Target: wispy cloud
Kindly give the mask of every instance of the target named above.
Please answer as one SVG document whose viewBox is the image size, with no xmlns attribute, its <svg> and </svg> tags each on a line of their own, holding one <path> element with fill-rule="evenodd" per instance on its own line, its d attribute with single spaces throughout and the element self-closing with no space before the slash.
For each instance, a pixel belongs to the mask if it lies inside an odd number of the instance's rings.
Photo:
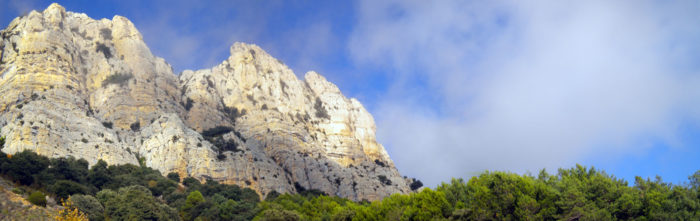
<svg viewBox="0 0 700 221">
<path fill-rule="evenodd" d="M 4 2 L 0 2 L 0 21 L 3 21 L 4 24 L 0 24 L 0 27 L 3 28 L 13 19 L 17 16 L 20 16 L 28 13 L 33 10 L 42 10 L 44 9 L 39 9 L 39 5 L 37 1 L 33 0 L 25 0 L 27 1 L 19 0 L 11 0 Z"/>
<path fill-rule="evenodd" d="M 323 71 L 317 69 L 324 67 L 324 57 L 328 57 L 333 50 L 341 45 L 337 43 L 338 37 L 332 32 L 330 24 L 326 21 L 320 21 L 304 27 L 288 30 L 283 33 L 284 41 L 275 41 L 267 45 L 273 52 L 289 54 L 297 54 L 289 60 L 283 61 L 290 65 L 297 75 L 302 76 L 309 70 Z"/>
<path fill-rule="evenodd" d="M 392 1 L 363 1 L 359 7 L 359 21 L 349 45 L 355 61 L 361 65 L 397 70 L 393 76 L 397 81 L 375 111 L 380 139 L 389 148 L 389 152 L 403 174 L 424 178 L 431 186 L 454 176 L 466 176 L 488 169 L 521 172 L 569 165 L 591 155 L 602 154 L 627 154 L 644 148 L 646 143 L 658 138 L 672 145 L 683 146 L 673 138 L 679 123 L 689 121 L 698 122 L 700 90 L 698 57 L 700 52 L 697 42 L 700 38 L 699 4 L 693 1 L 665 3 L 629 1 L 544 2 Z"/>
<path fill-rule="evenodd" d="M 146 42 L 156 55 L 163 57 L 169 62 L 174 65 L 176 70 L 209 68 L 223 61 L 229 55 L 229 47 L 236 41 L 243 41 L 255 43 L 267 26 L 266 16 L 270 16 L 275 10 L 279 9 L 279 3 L 254 4 L 245 2 L 217 1 L 201 4 L 186 1 L 159 1 L 151 8 L 142 8 L 138 7 L 124 8 L 131 14 L 130 19 L 136 23 L 137 27 L 142 32 Z M 144 3 L 133 3 L 140 6 Z M 162 5 L 169 5 L 163 8 Z"/>
<path fill-rule="evenodd" d="M 36 9 L 38 6 L 37 2 L 32 0 L 25 0 L 27 1 L 21 0 L 10 0 L 8 5 L 10 6 L 7 8 L 17 14 L 24 14 Z"/>
<path fill-rule="evenodd" d="M 163 1 L 156 4 L 167 4 L 169 7 L 160 7 L 144 8 L 135 6 L 130 8 L 124 7 L 125 10 L 131 10 L 132 19 L 143 33 L 146 41 L 155 54 L 163 57 L 174 65 L 176 70 L 208 68 L 218 64 L 228 56 L 230 46 L 236 41 L 258 44 L 266 50 L 289 64 L 302 76 L 307 70 L 323 68 L 323 59 L 342 46 L 342 42 L 338 42 L 338 36 L 330 23 L 331 12 L 311 8 L 312 2 L 256 2 L 234 1 L 218 1 L 199 4 L 187 1 Z M 133 3 L 142 6 L 143 3 Z"/>
</svg>

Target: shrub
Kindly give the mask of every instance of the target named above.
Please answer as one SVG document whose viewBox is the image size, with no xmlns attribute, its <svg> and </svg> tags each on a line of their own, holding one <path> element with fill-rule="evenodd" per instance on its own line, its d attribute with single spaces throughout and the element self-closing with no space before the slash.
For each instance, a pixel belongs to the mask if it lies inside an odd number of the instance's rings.
<svg viewBox="0 0 700 221">
<path fill-rule="evenodd" d="M 378 165 L 382 167 L 385 167 L 386 166 L 383 162 L 378 160 L 379 159 L 375 159 L 375 161 L 374 162 Z"/>
<path fill-rule="evenodd" d="M 390 180 L 384 175 L 379 175 L 378 178 L 381 183 L 385 185 L 390 185 L 392 184 L 391 180 Z"/>
<path fill-rule="evenodd" d="M 265 198 L 265 201 L 272 201 L 276 199 L 276 198 L 280 196 L 280 193 L 275 190 L 273 190 L 267 194 Z"/>
<path fill-rule="evenodd" d="M 111 29 L 106 28 L 102 28 L 101 30 L 100 28 L 100 33 L 105 39 L 112 40 L 113 36 L 112 38 L 112 33 Z"/>
<path fill-rule="evenodd" d="M 188 177 L 183 180 L 182 184 L 189 188 L 193 188 L 197 187 L 201 185 L 201 182 L 198 180 L 192 177 Z"/>
<path fill-rule="evenodd" d="M 296 182 L 294 182 L 294 186 L 296 191 L 299 193 L 306 191 L 306 188 L 300 185 L 300 183 Z"/>
<path fill-rule="evenodd" d="M 200 192 L 195 190 L 188 195 L 186 199 L 185 204 L 181 209 L 181 213 L 182 217 L 186 220 L 192 220 L 198 216 L 198 212 L 195 212 L 197 206 L 205 201 L 203 196 Z"/>
<path fill-rule="evenodd" d="M 413 190 L 414 191 L 423 186 L 423 184 L 420 180 L 414 179 L 414 180 L 410 185 L 411 190 Z"/>
<path fill-rule="evenodd" d="M 178 220 L 177 212 L 172 208 L 160 202 L 159 200 L 152 196 L 151 192 L 143 186 L 137 185 L 121 188 L 117 191 L 107 190 L 102 190 L 97 194 L 97 198 L 104 206 L 105 219 L 116 220 Z"/>
<path fill-rule="evenodd" d="M 301 220 L 301 217 L 298 212 L 295 211 L 282 209 L 273 208 L 263 211 L 257 218 L 256 216 L 256 220 L 275 220 L 286 221 Z"/>
<path fill-rule="evenodd" d="M 34 175 L 34 183 L 31 185 L 39 186 L 41 187 L 49 185 L 55 183 L 57 179 L 56 178 L 55 174 L 52 173 L 48 170 L 44 170 L 39 173 Z"/>
<path fill-rule="evenodd" d="M 47 168 L 49 164 L 49 160 L 47 157 L 41 156 L 29 150 L 25 150 L 15 155 L 11 158 L 8 158 L 2 166 L 1 170 L 7 175 L 12 178 L 12 180 L 24 185 L 30 185 L 35 182 L 34 175 L 39 173 L 43 171 Z"/>
<path fill-rule="evenodd" d="M 131 73 L 116 73 L 109 76 L 102 82 L 102 86 L 105 87 L 111 84 L 117 84 L 121 86 L 127 83 L 133 76 Z"/>
<path fill-rule="evenodd" d="M 61 221 L 85 221 L 89 220 L 87 215 L 76 208 L 74 208 L 73 203 L 69 200 L 65 200 L 67 201 L 62 201 L 62 205 L 64 208 L 58 211 L 58 215 L 54 217 L 54 220 Z"/>
<path fill-rule="evenodd" d="M 220 126 L 216 126 L 218 127 L 211 128 L 206 130 L 202 132 L 202 136 L 209 137 L 214 137 L 222 135 L 230 132 L 234 130 L 233 129 L 232 127 Z"/>
<path fill-rule="evenodd" d="M 330 119 L 330 117 L 327 112 L 325 108 L 323 106 L 322 102 L 318 96 L 315 101 L 314 108 L 316 111 L 316 117 L 321 118 Z"/>
<path fill-rule="evenodd" d="M 100 189 L 106 184 L 111 183 L 113 179 L 110 175 L 107 166 L 106 162 L 100 159 L 96 164 L 91 167 L 87 175 L 87 179 L 89 183 L 90 184 Z"/>
<path fill-rule="evenodd" d="M 205 139 L 211 143 L 216 147 L 217 147 L 219 152 L 226 151 L 232 151 L 237 152 L 242 150 L 237 149 L 238 145 L 237 144 L 234 140 L 228 139 L 224 139 L 221 137 L 205 137 Z"/>
<path fill-rule="evenodd" d="M 30 202 L 35 205 L 45 207 L 47 202 L 46 199 L 46 197 L 43 193 L 39 191 L 34 191 L 36 192 L 32 192 L 27 199 Z"/>
<path fill-rule="evenodd" d="M 26 193 L 25 192 L 23 189 L 19 188 L 13 188 L 11 191 L 16 194 L 20 194 L 19 195 Z"/>
<path fill-rule="evenodd" d="M 243 202 L 236 202 L 230 199 L 228 200 L 223 199 L 224 201 L 220 203 L 217 203 L 213 209 L 208 209 L 204 215 L 212 220 L 252 220 L 257 212 L 255 203 Z"/>
<path fill-rule="evenodd" d="M 55 194 L 56 194 L 57 199 L 62 200 L 63 200 L 67 199 L 70 195 L 77 194 L 84 194 L 88 192 L 86 187 L 78 183 L 68 180 L 60 180 L 55 183 L 48 188 Z"/>
<path fill-rule="evenodd" d="M 179 183 L 180 181 L 180 177 L 178 173 L 174 172 L 171 172 L 167 174 L 167 178 L 171 180 Z"/>
<path fill-rule="evenodd" d="M 186 100 L 186 101 L 183 106 L 184 106 L 187 111 L 188 111 L 193 107 L 194 101 L 190 98 L 188 97 Z"/>
<path fill-rule="evenodd" d="M 75 160 L 75 158 L 71 156 L 67 157 L 57 158 L 51 158 L 48 171 L 51 175 L 57 179 L 62 179 L 71 180 L 80 183 L 85 183 L 88 172 L 88 163 L 86 160 L 82 159 Z"/>
<path fill-rule="evenodd" d="M 177 187 L 177 183 L 174 181 L 166 178 L 159 174 L 153 174 L 149 175 L 148 178 L 146 178 L 150 180 L 148 184 L 149 185 L 149 189 L 153 194 L 155 196 L 160 196 L 162 195 L 170 192 Z"/>
<path fill-rule="evenodd" d="M 131 130 L 135 132 L 139 130 L 140 130 L 140 122 L 138 121 L 133 123 L 130 126 Z"/>
<path fill-rule="evenodd" d="M 318 189 L 309 189 L 311 190 L 306 190 L 299 193 L 301 195 L 307 197 L 314 197 L 324 196 L 328 196 L 328 194 Z"/>
<path fill-rule="evenodd" d="M 90 195 L 79 194 L 70 196 L 68 200 L 71 204 L 71 208 L 76 209 L 88 216 L 89 220 L 104 220 L 104 208 L 100 202 L 94 197 Z"/>
<path fill-rule="evenodd" d="M 102 52 L 105 57 L 106 58 L 108 59 L 112 57 L 112 55 L 110 49 L 105 45 L 101 43 L 98 43 L 96 48 L 96 52 Z"/>
<path fill-rule="evenodd" d="M 235 122 L 237 118 L 246 114 L 246 113 L 245 109 L 240 110 L 240 111 L 236 108 L 235 107 L 231 108 L 224 106 L 224 112 L 228 117 L 231 122 Z"/>
<path fill-rule="evenodd" d="M 238 109 L 236 107 L 230 108 L 226 106 L 224 106 L 223 109 L 224 112 L 229 119 L 232 123 L 235 123 L 236 119 L 240 116 L 241 116 Z"/>
<path fill-rule="evenodd" d="M 107 128 L 112 129 L 113 127 L 113 123 L 111 122 L 102 122 L 102 125 Z"/>
</svg>

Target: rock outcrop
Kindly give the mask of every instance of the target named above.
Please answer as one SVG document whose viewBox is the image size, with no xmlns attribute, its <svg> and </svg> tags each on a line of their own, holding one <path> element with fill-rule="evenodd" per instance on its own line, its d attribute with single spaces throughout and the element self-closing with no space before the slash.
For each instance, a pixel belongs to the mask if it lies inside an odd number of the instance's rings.
<svg viewBox="0 0 700 221">
<path fill-rule="evenodd" d="M 164 173 L 177 172 L 181 177 L 190 176 L 204 180 L 211 179 L 252 188 L 264 195 L 270 192 L 297 192 L 303 189 L 314 189 L 355 200 L 374 200 L 396 193 L 407 193 L 409 189 L 405 179 L 401 177 L 385 150 L 376 140 L 374 119 L 357 100 L 346 98 L 337 87 L 315 72 L 308 72 L 302 81 L 286 66 L 255 45 L 236 43 L 232 46 L 230 57 L 211 69 L 184 72 L 178 77 L 164 60 L 151 54 L 140 33 L 128 19 L 117 15 L 112 19 L 93 20 L 84 14 L 68 12 L 58 4 L 53 4 L 42 12 L 35 11 L 14 20 L 0 34 L 0 108 L 0 126 L 8 141 L 3 151 L 10 153 L 28 149 L 49 157 L 70 156 L 84 158 L 93 164 L 101 159 L 110 164 L 138 163 L 138 158 L 143 157 L 145 164 Z"/>
</svg>

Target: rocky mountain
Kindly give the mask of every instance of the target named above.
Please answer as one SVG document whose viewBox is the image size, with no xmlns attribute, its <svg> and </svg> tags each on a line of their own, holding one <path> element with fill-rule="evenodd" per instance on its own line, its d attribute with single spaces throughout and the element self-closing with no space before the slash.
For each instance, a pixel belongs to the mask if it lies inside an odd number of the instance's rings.
<svg viewBox="0 0 700 221">
<path fill-rule="evenodd" d="M 210 69 L 190 71 L 175 75 L 167 62 L 151 53 L 139 32 L 129 20 L 120 16 L 109 19 L 94 20 L 82 13 L 67 12 L 59 4 L 53 4 L 42 12 L 35 11 L 13 20 L 0 34 L 0 124 L 8 142 L 2 151 L 12 153 L 28 149 L 49 157 L 72 156 L 87 159 L 92 165 L 101 159 L 110 164 L 143 163 L 164 173 L 177 172 L 182 177 L 191 176 L 202 180 L 211 179 L 252 188 L 264 195 L 270 192 L 296 192 L 306 189 L 314 189 L 355 200 L 375 200 L 392 194 L 409 192 L 408 180 L 401 177 L 385 150 L 376 140 L 374 119 L 357 100 L 346 98 L 336 86 L 317 73 L 308 71 L 301 81 L 288 67 L 255 45 L 236 43 L 230 49 L 231 55 L 220 64 Z"/>
</svg>

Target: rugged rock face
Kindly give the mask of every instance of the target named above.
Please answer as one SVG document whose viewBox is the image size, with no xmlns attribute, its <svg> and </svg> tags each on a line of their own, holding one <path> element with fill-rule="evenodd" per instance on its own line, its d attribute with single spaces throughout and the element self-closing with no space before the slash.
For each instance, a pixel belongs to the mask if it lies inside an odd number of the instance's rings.
<svg viewBox="0 0 700 221">
<path fill-rule="evenodd" d="M 401 177 L 384 149 L 376 140 L 374 119 L 357 100 L 345 98 L 337 87 L 315 72 L 308 72 L 300 81 L 290 69 L 255 45 L 236 43 L 231 48 L 231 57 L 211 69 L 183 72 L 178 78 L 163 59 L 152 55 L 138 31 L 128 19 L 117 15 L 112 19 L 94 20 L 83 14 L 69 12 L 54 3 L 41 13 L 35 11 L 14 20 L 0 34 L 0 126 L 8 141 L 3 151 L 10 153 L 28 149 L 50 157 L 71 156 L 86 158 L 92 165 L 101 159 L 111 164 L 138 163 L 138 157 L 143 157 L 145 164 L 164 173 L 177 172 L 181 177 L 192 176 L 203 180 L 210 179 L 253 188 L 264 195 L 271 191 L 296 192 L 305 189 L 315 189 L 354 200 L 382 198 L 393 193 L 409 192 L 406 180 Z"/>
</svg>

